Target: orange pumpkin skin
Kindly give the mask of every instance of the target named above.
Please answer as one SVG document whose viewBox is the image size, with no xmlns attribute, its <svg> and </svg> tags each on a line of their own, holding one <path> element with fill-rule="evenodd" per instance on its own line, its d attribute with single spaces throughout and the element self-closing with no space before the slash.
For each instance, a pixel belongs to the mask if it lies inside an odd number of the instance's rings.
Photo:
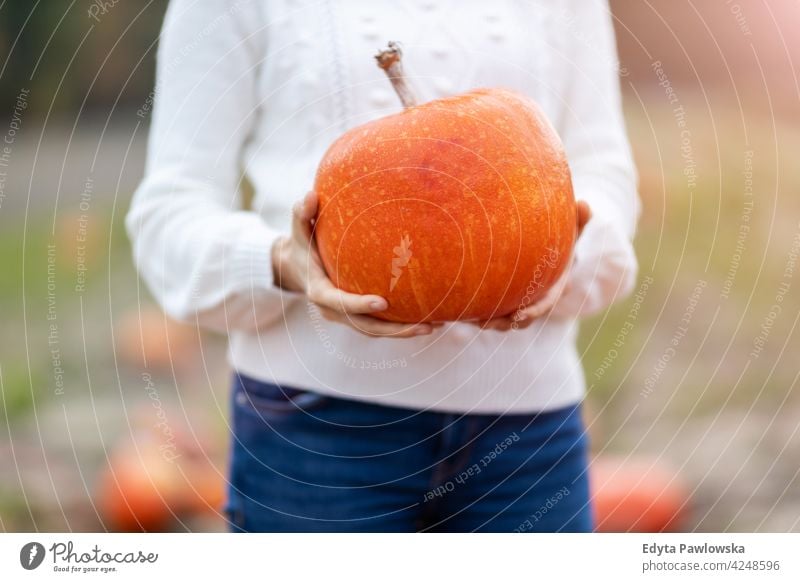
<svg viewBox="0 0 800 582">
<path fill-rule="evenodd" d="M 688 516 L 689 510 L 690 489 L 681 476 L 657 459 L 608 456 L 601 456 L 592 461 L 589 471 L 596 525 L 595 530 L 601 532 L 630 532 L 653 533 L 671 531 L 678 531 Z"/>
<path fill-rule="evenodd" d="M 351 129 L 333 143 L 320 162 L 314 186 L 320 203 L 314 232 L 322 262 L 334 285 L 349 292 L 385 296 L 390 308 L 374 316 L 397 322 L 445 321 L 495 318 L 535 303 L 557 279 L 568 263 L 576 235 L 576 209 L 567 161 L 559 138 L 536 104 L 525 96 L 506 89 L 486 88 L 429 102 Z"/>
</svg>

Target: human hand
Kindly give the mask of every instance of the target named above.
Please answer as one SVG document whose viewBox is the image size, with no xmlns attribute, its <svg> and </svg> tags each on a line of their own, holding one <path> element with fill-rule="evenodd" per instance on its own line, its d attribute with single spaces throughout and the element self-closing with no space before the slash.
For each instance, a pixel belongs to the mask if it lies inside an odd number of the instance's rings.
<svg viewBox="0 0 800 582">
<path fill-rule="evenodd" d="M 343 323 L 368 336 L 401 338 L 432 334 L 434 326 L 428 323 L 406 324 L 384 321 L 370 316 L 388 308 L 387 300 L 377 295 L 360 295 L 346 292 L 335 287 L 325 272 L 313 236 L 314 219 L 317 213 L 318 199 L 316 193 L 312 191 L 294 206 L 290 236 L 278 238 L 272 249 L 272 261 L 276 285 L 286 290 L 304 293 L 312 303 L 316 304 L 322 316 L 327 320 Z"/>
<path fill-rule="evenodd" d="M 571 268 L 574 258 L 572 254 L 569 263 L 559 278 L 548 290 L 543 297 L 535 303 L 508 315 L 482 321 L 469 322 L 484 329 L 503 331 L 527 328 L 538 318 L 548 313 L 568 287 Z M 576 242 L 591 217 L 591 210 L 587 202 L 578 200 L 576 207 L 577 233 Z"/>
</svg>

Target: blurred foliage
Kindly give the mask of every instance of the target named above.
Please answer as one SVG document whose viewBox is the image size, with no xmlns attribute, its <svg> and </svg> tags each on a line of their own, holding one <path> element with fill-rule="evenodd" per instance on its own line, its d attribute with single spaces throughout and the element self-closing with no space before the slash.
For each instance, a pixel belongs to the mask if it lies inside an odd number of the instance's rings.
<svg viewBox="0 0 800 582">
<path fill-rule="evenodd" d="M 3 90 L 0 95 L 4 112 L 21 87 L 32 89 L 32 106 L 38 111 L 56 115 L 75 111 L 83 105 L 97 112 L 108 112 L 111 107 L 139 106 L 153 86 L 155 46 L 168 0 L 123 1 L 75 0 L 66 3 L 49 0 L 7 0 L 0 4 L 0 51 L 8 60 L 0 68 Z M 676 84 L 695 90 L 715 84 L 737 90 L 743 99 L 761 83 L 741 83 L 745 79 L 762 80 L 772 87 L 787 85 L 789 92 L 773 92 L 774 106 L 793 96 L 794 63 L 800 53 L 800 46 L 793 32 L 797 9 L 795 0 L 773 0 L 768 8 L 753 0 L 731 4 L 714 2 L 698 3 L 687 0 L 658 0 L 651 2 L 610 1 L 625 81 L 652 82 L 651 63 L 658 58 Z M 755 99 L 746 103 L 748 107 L 764 106 L 763 100 Z M 680 49 L 676 49 L 676 38 L 680 38 Z"/>
<path fill-rule="evenodd" d="M 39 368 L 29 370 L 26 366 L 22 366 L 22 359 L 17 363 L 4 366 L 0 375 L 0 425 L 5 424 L 7 419 L 10 421 L 29 412 L 33 409 L 35 398 L 42 393 L 43 379 Z"/>
<path fill-rule="evenodd" d="M 107 3 L 108 7 L 105 13 L 92 18 L 88 11 L 95 2 L 84 0 L 65 2 L 18 0 L 8 0 L 0 5 L 0 53 L 6 56 L 0 77 L 4 89 L 0 94 L 0 103 L 6 112 L 21 88 L 31 89 L 31 106 L 37 113 L 56 115 L 88 108 L 98 113 L 116 106 L 138 106 L 149 92 L 153 81 L 155 46 L 167 0 Z"/>
<path fill-rule="evenodd" d="M 745 124 L 735 101 L 717 102 L 712 116 L 703 116 L 704 102 L 700 95 L 684 94 L 684 105 L 693 116 L 693 152 L 699 169 L 695 188 L 688 189 L 672 109 L 661 105 L 656 93 L 642 110 L 633 96 L 626 99 L 626 118 L 639 172 L 643 211 L 636 240 L 640 283 L 647 276 L 655 281 L 646 290 L 635 318 L 628 317 L 637 302 L 635 294 L 581 325 L 580 346 L 591 398 L 603 411 L 603 422 L 610 428 L 623 421 L 634 406 L 645 424 L 666 411 L 677 419 L 718 412 L 728 407 L 779 409 L 796 381 L 796 366 L 788 365 L 785 350 L 797 350 L 797 341 L 793 336 L 795 314 L 800 313 L 800 295 L 792 291 L 782 300 L 783 315 L 771 324 L 765 352 L 752 358 L 753 343 L 773 305 L 800 228 L 800 200 L 790 194 L 800 188 L 800 173 L 791 170 L 793 153 L 800 147 L 800 132 L 786 119 L 749 110 Z M 701 280 L 706 283 L 685 334 L 681 337 L 671 360 L 656 380 L 654 394 L 642 395 L 643 387 L 678 331 L 695 287 Z M 754 194 L 748 199 L 744 194 L 746 153 L 751 151 Z M 620 346 L 615 344 L 628 321 L 633 323 Z M 742 217 L 749 201 L 753 204 L 747 223 Z M 739 247 L 742 223 L 749 227 Z M 725 297 L 726 281 L 731 284 Z"/>
<path fill-rule="evenodd" d="M 68 214 L 54 223 L 49 215 L 37 213 L 12 227 L 0 230 L 0 260 L 4 276 L 0 278 L 0 310 L 3 314 L 4 325 L 0 327 L 0 343 L 2 347 L 2 396 L 0 400 L 0 420 L 30 413 L 34 404 L 47 403 L 55 392 L 52 354 L 48 340 L 49 323 L 48 314 L 49 300 L 52 299 L 56 319 L 52 320 L 58 327 L 58 347 L 65 378 L 80 378 L 84 373 L 84 341 L 94 361 L 111 361 L 111 345 L 106 341 L 101 322 L 108 319 L 108 300 L 102 301 L 113 282 L 119 280 L 121 301 L 130 303 L 130 290 L 136 290 L 136 277 L 130 258 L 130 249 L 120 214 L 112 218 L 110 209 L 104 208 L 92 216 L 92 226 L 103 234 L 92 239 L 87 247 L 87 258 L 91 267 L 85 291 L 79 294 L 75 289 L 76 275 L 74 254 L 76 217 Z M 82 318 L 97 325 L 86 338 L 80 336 Z M 55 260 L 53 271 L 48 272 L 48 258 L 51 251 Z"/>
</svg>

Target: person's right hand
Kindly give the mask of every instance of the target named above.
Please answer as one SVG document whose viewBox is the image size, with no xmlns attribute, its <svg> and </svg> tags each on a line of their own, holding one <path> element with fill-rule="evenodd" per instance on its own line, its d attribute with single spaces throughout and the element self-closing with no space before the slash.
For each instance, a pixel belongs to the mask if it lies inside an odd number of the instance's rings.
<svg viewBox="0 0 800 582">
<path fill-rule="evenodd" d="M 343 323 L 366 335 L 376 337 L 411 337 L 430 334 L 434 327 L 429 323 L 405 324 L 383 321 L 369 315 L 389 308 L 385 298 L 375 295 L 360 295 L 346 292 L 335 287 L 325 273 L 313 236 L 313 223 L 317 212 L 318 198 L 313 190 L 294 206 L 290 236 L 278 238 L 272 249 L 272 261 L 276 285 L 286 290 L 305 293 L 311 302 L 317 305 L 322 316 L 328 320 Z"/>
</svg>

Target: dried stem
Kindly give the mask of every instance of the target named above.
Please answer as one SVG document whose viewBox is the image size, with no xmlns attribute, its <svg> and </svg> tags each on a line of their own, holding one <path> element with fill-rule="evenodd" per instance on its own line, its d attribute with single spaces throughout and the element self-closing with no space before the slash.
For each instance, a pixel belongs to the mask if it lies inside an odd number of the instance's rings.
<svg viewBox="0 0 800 582">
<path fill-rule="evenodd" d="M 375 57 L 379 65 L 388 76 L 405 109 L 408 109 L 417 105 L 418 101 L 407 79 L 404 74 L 402 64 L 402 51 L 398 42 L 393 41 L 389 41 L 387 49 L 379 51 Z"/>
</svg>

